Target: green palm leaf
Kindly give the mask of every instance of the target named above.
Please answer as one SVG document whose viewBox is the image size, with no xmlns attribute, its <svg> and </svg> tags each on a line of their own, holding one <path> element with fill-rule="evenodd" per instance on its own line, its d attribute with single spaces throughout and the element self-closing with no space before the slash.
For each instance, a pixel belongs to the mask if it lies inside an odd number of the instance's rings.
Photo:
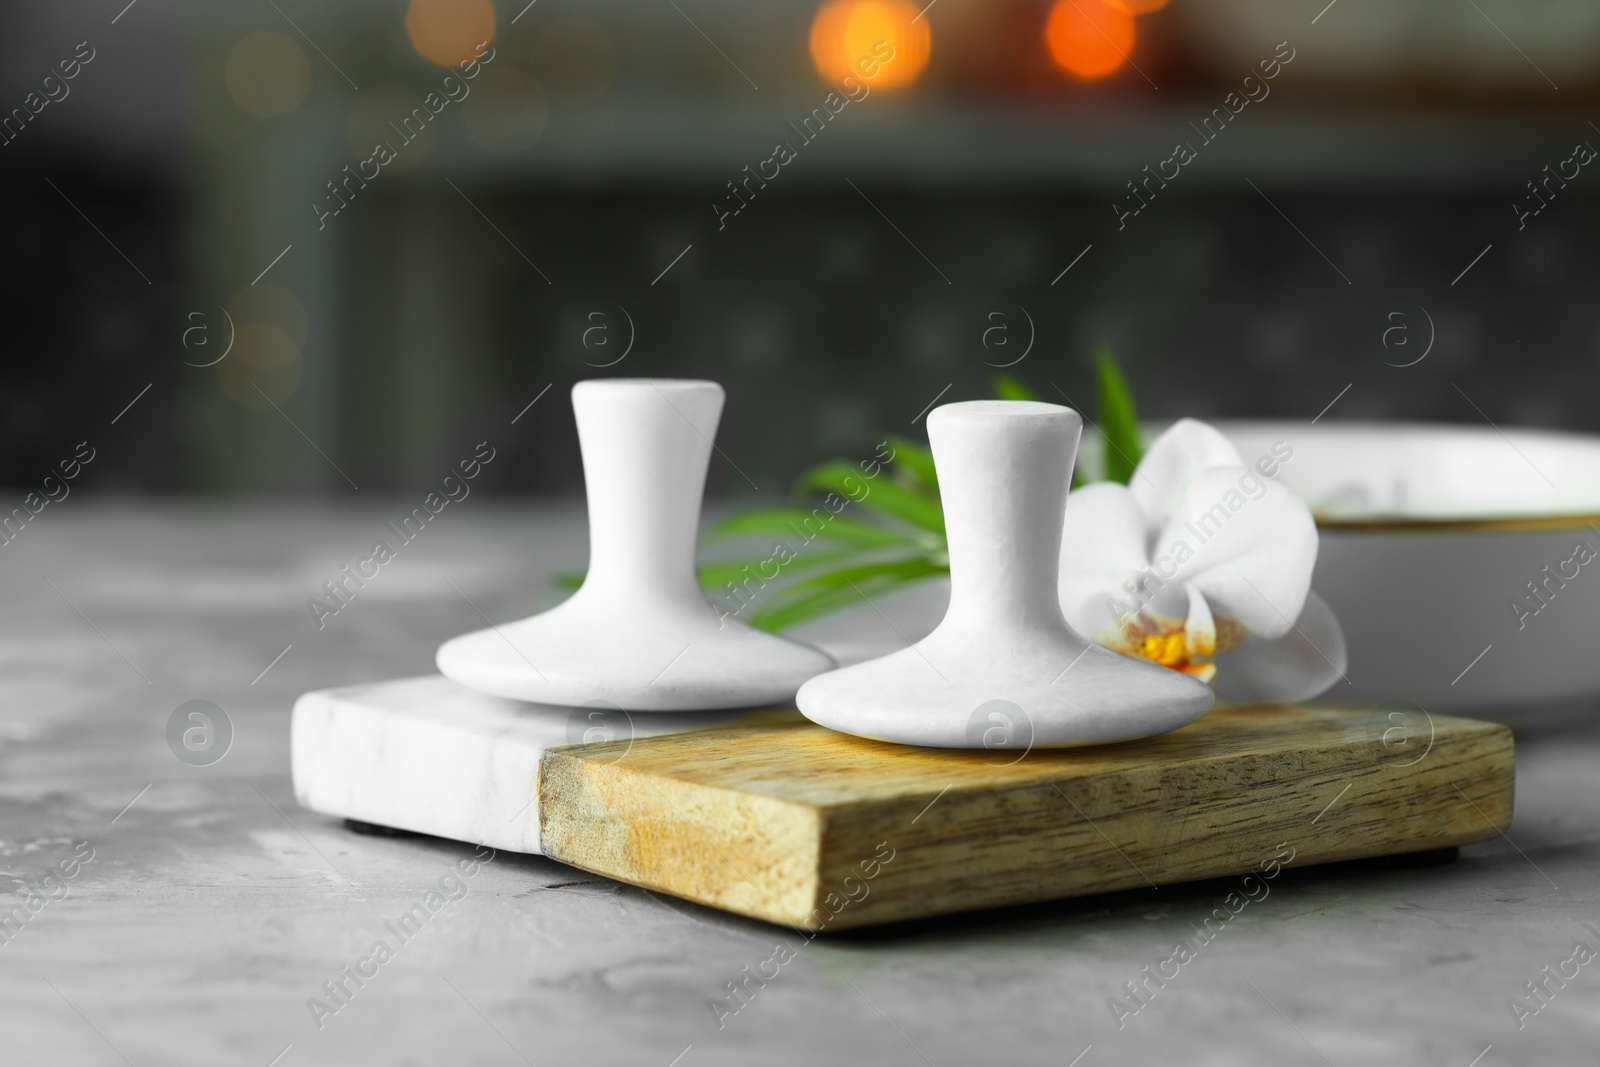
<svg viewBox="0 0 1600 1067">
<path fill-rule="evenodd" d="M 931 450 L 926 446 L 896 435 L 888 435 L 887 440 L 894 450 L 894 463 L 899 464 L 898 473 L 903 475 L 909 487 L 938 496 L 938 479 Z"/>
<path fill-rule="evenodd" d="M 1001 372 L 994 375 L 992 379 L 992 388 L 997 399 L 1033 401 L 1038 399 L 1037 395 L 1016 377 L 1006 372 Z"/>
<path fill-rule="evenodd" d="M 912 583 L 948 573 L 948 564 L 926 557 L 914 557 L 906 559 L 878 562 L 842 568 L 799 581 L 775 594 L 758 608 L 751 620 L 753 626 L 769 631 L 779 631 L 816 617 L 829 614 L 872 597 L 896 590 Z"/>
<path fill-rule="evenodd" d="M 795 484 L 794 491 L 798 495 L 817 490 L 832 491 L 852 500 L 862 509 L 878 512 L 914 526 L 940 535 L 944 535 L 944 517 L 937 497 L 927 493 L 921 493 L 883 477 L 867 480 L 855 465 L 845 461 L 830 461 L 811 468 L 802 474 Z"/>
<path fill-rule="evenodd" d="M 1129 482 L 1143 453 L 1138 428 L 1138 418 L 1131 393 L 1116 361 L 1105 347 L 1101 347 L 1094 353 L 1097 387 L 1097 404 L 1100 430 L 1106 444 L 1104 467 L 1106 479 L 1124 485 Z"/>
<path fill-rule="evenodd" d="M 731 516 L 707 529 L 701 539 L 708 542 L 744 537 L 776 537 L 782 539 L 808 541 L 814 538 L 844 541 L 864 546 L 898 546 L 907 544 L 909 540 L 904 533 L 832 513 L 826 508 L 818 507 L 809 509 L 798 506 L 772 506 L 757 508 Z"/>
</svg>

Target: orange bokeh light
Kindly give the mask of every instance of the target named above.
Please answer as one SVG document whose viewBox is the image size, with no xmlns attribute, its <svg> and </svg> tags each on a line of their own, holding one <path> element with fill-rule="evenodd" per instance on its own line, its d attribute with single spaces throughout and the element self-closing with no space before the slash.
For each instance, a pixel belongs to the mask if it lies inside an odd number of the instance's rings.
<svg viewBox="0 0 1600 1067">
<path fill-rule="evenodd" d="M 1166 7 L 1169 0 L 1124 0 L 1124 4 L 1133 15 L 1143 15 L 1153 13 Z"/>
<path fill-rule="evenodd" d="M 848 75 L 877 89 L 892 88 L 912 83 L 926 66 L 931 53 L 931 34 L 927 17 L 919 18 L 919 7 L 905 0 L 832 0 L 817 11 L 810 36 L 810 52 L 819 75 L 835 85 Z M 893 52 L 878 48 L 881 41 Z"/>
<path fill-rule="evenodd" d="M 411 0 L 405 19 L 406 30 L 417 53 L 442 67 L 448 67 L 475 58 L 479 45 L 494 38 L 496 27 L 495 12 L 490 0 Z"/>
<path fill-rule="evenodd" d="M 1053 61 L 1063 70 L 1079 78 L 1090 80 L 1105 77 L 1115 72 L 1127 61 L 1136 41 L 1134 19 L 1127 6 L 1119 0 L 1057 0 L 1046 23 L 1045 41 Z"/>
</svg>

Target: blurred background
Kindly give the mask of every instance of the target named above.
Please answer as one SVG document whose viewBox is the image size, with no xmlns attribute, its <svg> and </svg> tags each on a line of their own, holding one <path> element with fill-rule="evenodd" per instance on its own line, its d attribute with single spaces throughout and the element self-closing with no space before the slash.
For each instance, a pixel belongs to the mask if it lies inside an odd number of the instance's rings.
<svg viewBox="0 0 1600 1067">
<path fill-rule="evenodd" d="M 1106 343 L 1123 363 L 1145 416 L 1294 417 L 1373 418 L 1600 429 L 1591 398 L 1600 364 L 1594 149 L 1600 139 L 1600 6 L 1578 0 L 840 0 L 750 4 L 728 0 L 75 0 L 10 5 L 0 48 L 0 188 L 4 193 L 0 479 L 29 488 L 85 438 L 98 450 L 79 484 L 97 489 L 241 496 L 426 490 L 485 438 L 500 451 L 478 487 L 508 493 L 573 495 L 582 483 L 566 390 L 588 376 L 704 376 L 729 389 L 711 492 L 776 495 L 803 466 L 831 454 L 869 456 L 882 430 L 915 436 L 930 402 L 987 396 L 1000 366 L 1048 398 L 1091 403 L 1090 350 Z M 895 55 L 872 76 L 841 82 L 853 59 L 881 39 Z"/>
</svg>

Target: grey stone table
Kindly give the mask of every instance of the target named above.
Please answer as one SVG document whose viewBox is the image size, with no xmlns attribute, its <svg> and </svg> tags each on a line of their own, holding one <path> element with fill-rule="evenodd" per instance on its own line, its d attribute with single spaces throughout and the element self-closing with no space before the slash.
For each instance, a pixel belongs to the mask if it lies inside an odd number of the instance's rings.
<svg viewBox="0 0 1600 1067">
<path fill-rule="evenodd" d="M 0 1064 L 250 1065 L 449 1064 L 938 1064 L 1421 1064 L 1455 1067 L 1594 1062 L 1600 1046 L 1600 963 L 1571 963 L 1577 941 L 1599 949 L 1600 804 L 1600 716 L 1520 737 L 1516 819 L 1509 836 L 1466 849 L 1456 864 L 1387 868 L 1349 866 L 1285 872 L 1162 985 L 1145 979 L 1238 885 L 1223 881 L 1049 904 L 817 941 L 597 878 L 543 859 L 502 854 L 474 868 L 472 847 L 421 837 L 364 836 L 295 807 L 287 774 L 289 706 L 306 689 L 427 672 L 441 639 L 550 604 L 549 572 L 583 563 L 582 517 L 572 510 L 516 510 L 477 496 L 451 506 L 319 631 L 304 603 L 415 502 L 365 502 L 361 510 L 284 505 L 131 507 L 75 497 L 51 506 L 0 552 L 5 602 L 0 629 L 0 907 L 25 915 L 0 931 Z M 176 759 L 165 733 L 175 707 L 198 698 L 221 706 L 235 731 L 226 757 L 206 767 Z M 385 926 L 440 889 L 446 903 L 402 945 Z M 344 975 L 382 938 L 397 948 L 360 987 Z M 740 1005 L 726 987 L 776 956 L 785 962 Z M 343 979 L 346 995 L 328 1000 L 323 984 Z M 1123 988 L 1129 981 L 1148 989 L 1141 1007 Z"/>
</svg>

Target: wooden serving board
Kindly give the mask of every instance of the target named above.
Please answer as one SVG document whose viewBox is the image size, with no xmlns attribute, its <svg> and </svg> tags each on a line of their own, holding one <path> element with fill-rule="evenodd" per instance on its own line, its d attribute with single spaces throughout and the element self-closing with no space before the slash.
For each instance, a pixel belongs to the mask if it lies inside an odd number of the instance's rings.
<svg viewBox="0 0 1600 1067">
<path fill-rule="evenodd" d="M 1259 871 L 1272 860 L 1292 866 L 1454 847 L 1494 836 L 1510 825 L 1514 772 L 1512 734 L 1505 726 L 1459 718 L 1334 706 L 1227 708 L 1164 737 L 1101 747 L 1007 753 L 911 748 L 846 736 L 812 725 L 795 713 L 777 713 L 759 722 L 688 734 L 549 749 L 542 757 L 537 789 L 545 854 L 583 869 L 739 914 L 808 930 L 834 930 L 997 906 Z"/>
</svg>

